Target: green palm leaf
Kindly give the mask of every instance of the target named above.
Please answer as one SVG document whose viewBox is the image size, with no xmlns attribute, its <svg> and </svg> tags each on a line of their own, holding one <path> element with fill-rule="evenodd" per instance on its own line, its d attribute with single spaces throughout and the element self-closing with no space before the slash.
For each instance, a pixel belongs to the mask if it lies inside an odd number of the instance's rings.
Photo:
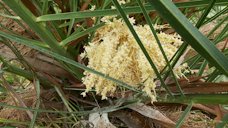
<svg viewBox="0 0 228 128">
<path fill-rule="evenodd" d="M 172 27 L 183 37 L 186 42 L 190 45 L 203 57 L 210 63 L 223 72 L 224 74 L 228 75 L 228 60 L 215 46 L 212 42 L 195 28 L 188 20 L 179 10 L 170 0 L 148 0 L 151 4 L 163 18 L 167 20 Z"/>
</svg>

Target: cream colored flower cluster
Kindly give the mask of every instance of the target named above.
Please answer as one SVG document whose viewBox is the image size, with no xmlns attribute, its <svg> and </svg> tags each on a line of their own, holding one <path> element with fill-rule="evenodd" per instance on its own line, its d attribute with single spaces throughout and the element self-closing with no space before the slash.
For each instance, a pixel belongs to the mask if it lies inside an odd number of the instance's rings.
<svg viewBox="0 0 228 128">
<path fill-rule="evenodd" d="M 130 0 L 117 0 L 120 5 L 122 5 L 130 2 Z"/>
<path fill-rule="evenodd" d="M 85 46 L 85 52 L 81 54 L 84 57 L 88 58 L 89 61 L 87 66 L 93 69 L 108 75 L 109 76 L 117 79 L 137 88 L 141 84 L 142 90 L 150 97 L 152 101 L 156 101 L 155 94 L 155 81 L 154 81 L 157 77 L 134 38 L 126 25 L 123 20 L 114 18 L 111 22 L 106 22 L 106 25 L 97 30 L 94 38 L 92 42 L 87 46 Z M 161 52 L 153 35 L 148 25 L 134 25 L 134 28 L 144 45 L 147 51 L 158 69 L 161 70 L 165 67 L 166 63 Z M 84 95 L 93 88 L 95 89 L 97 93 L 102 95 L 102 99 L 106 99 L 108 95 L 112 95 L 119 90 L 119 86 L 115 83 L 111 81 L 89 72 L 85 71 L 85 76 L 82 83 L 86 85 L 86 91 L 82 94 Z M 182 43 L 182 42 L 178 37 L 174 35 L 170 35 L 163 33 L 157 33 L 160 40 L 169 60 L 172 57 Z M 131 23 L 134 24 L 134 19 L 130 18 Z"/>
</svg>

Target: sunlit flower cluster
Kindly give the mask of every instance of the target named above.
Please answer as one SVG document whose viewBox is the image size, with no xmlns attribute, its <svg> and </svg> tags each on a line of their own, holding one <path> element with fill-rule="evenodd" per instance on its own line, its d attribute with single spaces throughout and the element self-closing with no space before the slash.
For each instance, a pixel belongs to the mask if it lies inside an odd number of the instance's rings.
<svg viewBox="0 0 228 128">
<path fill-rule="evenodd" d="M 179 68 L 175 68 L 173 71 L 176 77 L 176 78 L 180 78 L 184 77 L 186 79 L 188 78 L 184 75 L 187 74 L 194 74 L 194 72 L 192 72 L 189 68 L 188 64 L 186 63 L 183 64 L 179 66 L 177 67 Z"/>
<path fill-rule="evenodd" d="M 87 46 L 85 46 L 85 51 L 80 55 L 83 57 L 88 58 L 88 67 L 103 73 L 109 76 L 122 81 L 134 87 L 139 88 L 139 84 L 141 89 L 150 97 L 152 101 L 156 100 L 155 95 L 156 97 L 155 90 L 156 85 L 155 83 L 156 75 L 147 60 L 125 23 L 122 19 L 113 18 L 111 22 L 106 19 L 105 20 L 107 24 L 96 31 L 95 36 L 91 43 Z M 137 33 L 146 49 L 157 68 L 160 72 L 166 65 L 166 62 L 148 25 L 133 25 L 135 30 Z M 95 74 L 85 71 L 84 74 L 83 82 L 86 86 L 86 91 L 83 93 L 84 97 L 89 90 L 95 89 L 97 94 L 101 94 L 102 99 L 106 99 L 108 95 L 112 95 L 118 90 L 120 90 L 118 85 L 112 81 L 103 78 Z M 182 43 L 181 39 L 175 35 L 169 35 L 161 32 L 157 34 L 159 38 L 165 52 L 169 60 L 174 55 L 178 48 Z M 130 18 L 131 23 L 134 24 L 134 19 Z"/>
</svg>

